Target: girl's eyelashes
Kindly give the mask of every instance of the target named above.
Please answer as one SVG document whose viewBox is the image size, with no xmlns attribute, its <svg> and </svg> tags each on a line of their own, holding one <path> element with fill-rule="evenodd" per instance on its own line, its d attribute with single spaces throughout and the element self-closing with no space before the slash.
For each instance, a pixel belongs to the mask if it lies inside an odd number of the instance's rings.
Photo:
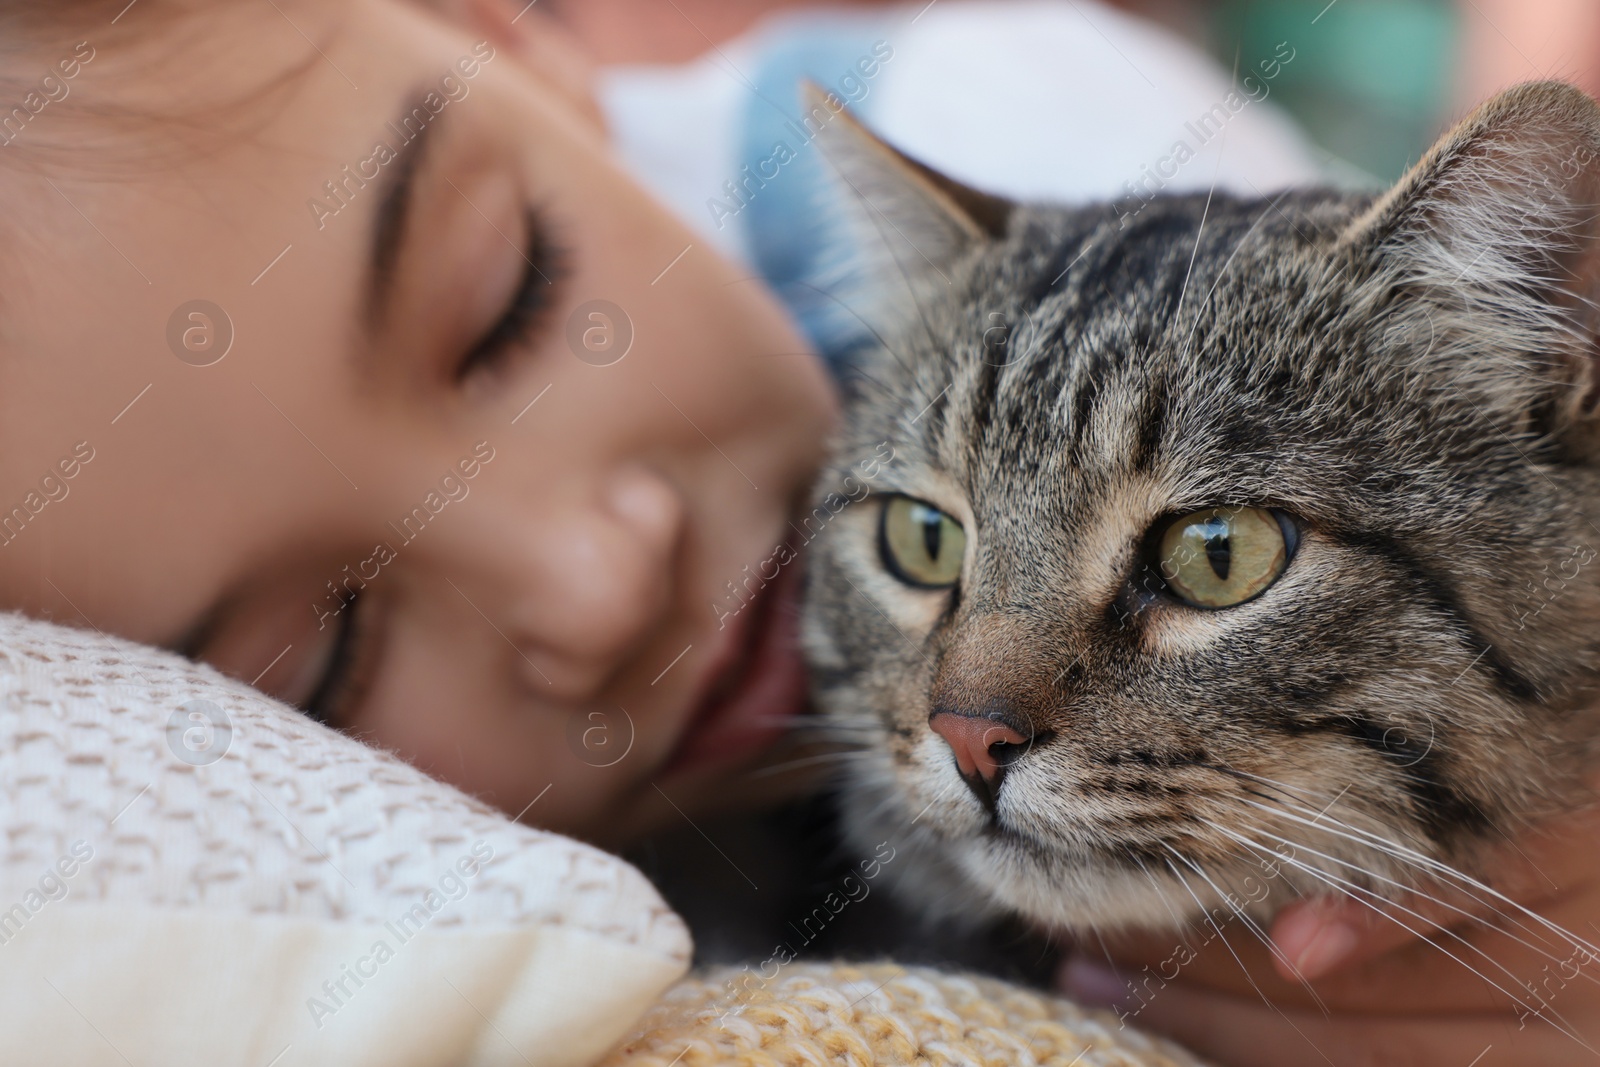
<svg viewBox="0 0 1600 1067">
<path fill-rule="evenodd" d="M 476 373 L 498 369 L 508 355 L 531 344 L 556 302 L 560 283 L 565 277 L 568 252 L 553 240 L 549 226 L 537 210 L 530 207 L 525 214 L 526 245 L 522 252 L 525 265 L 518 284 L 501 316 L 468 350 L 456 367 L 455 378 L 459 383 Z"/>
<path fill-rule="evenodd" d="M 376 672 L 379 640 L 376 614 L 382 607 L 353 592 L 346 600 L 339 616 L 336 633 L 324 667 L 301 707 L 307 716 L 325 725 L 336 726 L 348 720 L 370 687 Z"/>
</svg>

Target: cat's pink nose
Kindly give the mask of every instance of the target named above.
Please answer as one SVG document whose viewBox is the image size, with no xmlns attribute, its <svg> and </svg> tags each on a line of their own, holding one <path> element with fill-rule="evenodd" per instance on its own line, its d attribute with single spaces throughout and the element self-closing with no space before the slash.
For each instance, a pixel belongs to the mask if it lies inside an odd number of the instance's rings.
<svg viewBox="0 0 1600 1067">
<path fill-rule="evenodd" d="M 1003 772 L 1006 762 L 998 758 L 993 749 L 1002 745 L 1026 745 L 1031 739 L 1015 729 L 996 719 L 964 715 L 948 711 L 934 713 L 929 722 L 930 728 L 946 742 L 954 753 L 960 773 L 968 779 L 978 776 L 986 783 L 993 783 Z"/>
</svg>

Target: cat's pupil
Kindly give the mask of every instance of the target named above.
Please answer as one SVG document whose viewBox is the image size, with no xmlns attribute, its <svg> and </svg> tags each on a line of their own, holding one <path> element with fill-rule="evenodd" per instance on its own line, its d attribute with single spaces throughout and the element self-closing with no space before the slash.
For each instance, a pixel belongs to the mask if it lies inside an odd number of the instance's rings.
<svg viewBox="0 0 1600 1067">
<path fill-rule="evenodd" d="M 940 557 L 942 525 L 941 518 L 938 514 L 930 511 L 924 511 L 922 517 L 922 532 L 924 547 L 930 560 L 937 561 Z"/>
<path fill-rule="evenodd" d="M 1220 580 L 1227 581 L 1231 566 L 1231 550 L 1228 523 L 1219 517 L 1206 523 L 1205 553 L 1210 567 Z"/>
</svg>

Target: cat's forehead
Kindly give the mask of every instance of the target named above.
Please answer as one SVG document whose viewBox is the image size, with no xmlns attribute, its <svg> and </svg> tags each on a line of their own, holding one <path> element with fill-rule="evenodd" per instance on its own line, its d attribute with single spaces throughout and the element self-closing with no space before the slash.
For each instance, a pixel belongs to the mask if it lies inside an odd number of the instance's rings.
<svg viewBox="0 0 1600 1067">
<path fill-rule="evenodd" d="M 1028 209 L 1006 242 L 987 251 L 952 286 L 952 300 L 928 307 L 909 347 L 900 423 L 918 457 L 992 497 L 1015 489 L 1048 487 L 1058 500 L 1097 495 L 1144 477 L 1183 481 L 1216 477 L 1237 491 L 1262 465 L 1239 461 L 1304 434 L 1306 418 L 1341 403 L 1339 383 L 1308 365 L 1342 339 L 1319 323 L 1340 298 L 1338 274 L 1328 263 L 1329 236 L 1353 213 L 1352 203 L 1323 196 L 1293 203 L 1245 202 L 1216 195 L 1154 202 L 1132 221 L 1109 212 Z"/>
</svg>

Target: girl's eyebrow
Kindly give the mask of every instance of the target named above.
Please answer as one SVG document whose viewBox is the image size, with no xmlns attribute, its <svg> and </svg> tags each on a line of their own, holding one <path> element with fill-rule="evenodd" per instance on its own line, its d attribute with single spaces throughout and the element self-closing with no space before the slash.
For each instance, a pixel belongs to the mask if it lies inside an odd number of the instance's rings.
<svg viewBox="0 0 1600 1067">
<path fill-rule="evenodd" d="M 399 132 L 408 138 L 397 148 L 398 165 L 383 176 L 373 230 L 366 287 L 366 318 L 369 325 L 374 324 L 387 305 L 397 264 L 400 260 L 407 232 L 406 220 L 409 216 L 417 174 L 424 164 L 427 147 L 434 139 L 427 134 L 442 115 L 430 112 L 422 103 L 425 93 L 419 92 L 409 98 L 397 121 L 391 122 L 386 133 Z M 418 124 L 418 116 L 425 120 Z"/>
</svg>

